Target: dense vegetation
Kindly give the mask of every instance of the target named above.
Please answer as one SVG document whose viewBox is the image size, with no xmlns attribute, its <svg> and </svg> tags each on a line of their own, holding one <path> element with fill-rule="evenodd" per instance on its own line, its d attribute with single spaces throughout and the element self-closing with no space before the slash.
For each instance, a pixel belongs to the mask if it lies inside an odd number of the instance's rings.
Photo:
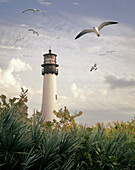
<svg viewBox="0 0 135 170">
<path fill-rule="evenodd" d="M 135 118 L 127 122 L 115 122 L 111 123 L 104 127 L 104 124 L 98 123 L 94 126 L 90 127 L 86 127 L 78 125 L 75 121 L 76 116 L 81 116 L 82 112 L 76 113 L 73 115 L 70 114 L 67 108 L 61 109 L 58 112 L 54 111 L 54 113 L 60 120 L 58 123 L 57 121 L 42 123 L 39 116 L 40 114 L 37 110 L 30 119 L 28 118 L 27 95 L 27 89 L 25 92 L 23 88 L 21 94 L 18 99 L 15 97 L 7 101 L 5 94 L 0 96 L 1 101 L 0 104 L 0 169 L 5 170 L 18 169 L 23 170 L 27 169 L 38 170 L 90 170 L 88 169 L 97 170 L 102 170 L 103 169 L 108 170 L 112 169 L 113 170 L 131 170 L 135 169 Z"/>
</svg>

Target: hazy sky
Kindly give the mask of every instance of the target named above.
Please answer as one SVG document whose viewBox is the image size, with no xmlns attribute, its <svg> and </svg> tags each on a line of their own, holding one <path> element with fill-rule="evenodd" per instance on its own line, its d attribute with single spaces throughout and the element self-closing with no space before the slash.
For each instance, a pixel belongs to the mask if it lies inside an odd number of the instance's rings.
<svg viewBox="0 0 135 170">
<path fill-rule="evenodd" d="M 39 110 L 41 109 L 42 95 L 43 77 L 41 74 L 41 65 L 43 62 L 43 54 L 48 53 L 49 48 L 51 48 L 53 53 L 57 54 L 57 62 L 59 65 L 59 74 L 57 78 L 58 106 L 59 109 L 65 106 L 73 113 L 77 111 L 82 111 L 83 115 L 77 120 L 80 123 L 92 125 L 92 124 L 100 121 L 106 123 L 110 121 L 122 121 L 131 120 L 135 115 L 135 0 L 0 0 L 0 94 L 4 94 L 9 97 L 18 96 L 21 91 L 20 87 L 24 87 L 24 89 L 29 89 L 28 96 L 29 113 L 32 114 L 34 108 Z M 97 37 L 94 33 L 87 34 L 76 40 L 74 39 L 78 33 L 84 29 L 96 26 L 105 21 L 119 21 L 117 25 L 108 26 L 100 30 L 101 36 Z M 41 9 L 44 13 L 33 13 L 31 10 L 24 13 L 22 11 L 29 8 Z M 90 72 L 90 68 L 95 63 L 97 63 L 98 69 Z M 40 34 L 37 36 L 30 31 L 27 30 L 32 28 Z M 115 51 L 111 53 L 107 51 Z"/>
</svg>

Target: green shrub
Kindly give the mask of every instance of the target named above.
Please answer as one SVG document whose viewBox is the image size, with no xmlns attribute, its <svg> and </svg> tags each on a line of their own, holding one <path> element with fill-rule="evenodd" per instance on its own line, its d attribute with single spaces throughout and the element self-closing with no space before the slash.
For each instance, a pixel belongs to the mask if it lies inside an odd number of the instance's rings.
<svg viewBox="0 0 135 170">
<path fill-rule="evenodd" d="M 109 123 L 105 128 L 103 124 L 97 123 L 96 126 L 88 127 L 78 125 L 75 121 L 76 117 L 81 115 L 83 113 L 81 112 L 71 115 L 67 108 L 61 109 L 58 112 L 54 111 L 55 115 L 60 118 L 59 122 L 56 121 L 43 123 L 40 119 L 40 112 L 36 111 L 31 118 L 28 118 L 27 95 L 27 89 L 25 92 L 22 88 L 22 92 L 19 98 L 15 98 L 9 99 L 9 102 L 6 101 L 6 96 L 1 94 L 0 99 L 1 99 L 0 106 L 0 169 L 5 170 L 18 169 L 22 170 L 29 169 L 35 170 L 39 169 L 50 170 L 98 170 L 106 169 L 119 170 L 129 169 L 131 170 L 135 169 L 135 120 L 133 119 L 127 122 L 113 122 L 113 124 Z"/>
</svg>

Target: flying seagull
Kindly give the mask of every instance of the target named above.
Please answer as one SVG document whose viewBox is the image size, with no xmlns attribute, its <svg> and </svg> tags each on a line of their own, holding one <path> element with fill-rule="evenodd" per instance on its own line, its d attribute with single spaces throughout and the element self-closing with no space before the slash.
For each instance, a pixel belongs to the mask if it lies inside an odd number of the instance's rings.
<svg viewBox="0 0 135 170">
<path fill-rule="evenodd" d="M 116 51 L 114 51 L 108 51 L 105 53 L 112 53 Z"/>
<path fill-rule="evenodd" d="M 95 62 L 94 66 L 91 67 L 90 72 L 93 70 L 97 70 L 97 64 Z"/>
<path fill-rule="evenodd" d="M 106 54 L 100 54 L 100 56 L 104 56 Z"/>
<path fill-rule="evenodd" d="M 30 31 L 34 32 L 33 33 L 33 34 L 37 34 L 37 36 L 39 36 L 38 32 L 32 29 L 27 30 Z"/>
<path fill-rule="evenodd" d="M 117 24 L 119 22 L 105 22 L 101 23 L 98 27 L 93 27 L 93 29 L 86 29 L 80 32 L 75 38 L 76 39 L 77 39 L 83 35 L 87 33 L 91 33 L 92 32 L 97 33 L 95 34 L 99 37 L 100 36 L 99 31 L 105 26 L 113 24 Z"/>
<path fill-rule="evenodd" d="M 29 11 L 33 11 L 34 13 L 39 12 L 43 13 L 42 12 L 42 11 L 38 9 L 27 9 L 21 12 L 23 13 Z"/>
<path fill-rule="evenodd" d="M 16 44 L 19 40 L 20 41 L 25 38 L 17 38 L 15 42 Z"/>
</svg>

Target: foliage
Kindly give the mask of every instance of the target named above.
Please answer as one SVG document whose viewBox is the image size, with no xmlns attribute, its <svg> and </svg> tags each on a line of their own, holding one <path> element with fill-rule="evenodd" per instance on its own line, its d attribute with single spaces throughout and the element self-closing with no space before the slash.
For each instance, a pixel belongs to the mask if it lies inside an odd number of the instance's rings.
<svg viewBox="0 0 135 170">
<path fill-rule="evenodd" d="M 28 90 L 29 89 L 25 90 L 21 87 L 21 95 L 20 93 L 19 98 L 17 97 L 10 98 L 7 102 L 7 98 L 6 96 L 2 94 L 3 95 L 0 95 L 1 102 L 0 103 L 0 111 L 1 111 L 8 108 L 13 108 L 11 107 L 17 108 L 18 115 L 19 114 L 23 116 L 23 117 L 27 118 L 28 114 L 28 106 L 26 104 L 28 100 L 27 94 Z"/>
<path fill-rule="evenodd" d="M 131 118 L 131 121 L 123 122 L 124 121 L 119 122 L 119 121 L 111 123 L 113 124 L 109 123 L 107 125 L 108 131 L 111 136 L 112 133 L 116 134 L 114 133 L 117 133 L 117 131 L 124 131 L 128 133 L 135 139 L 135 116 L 132 120 Z"/>
<path fill-rule="evenodd" d="M 4 170 L 15 169 L 26 170 L 24 169 L 40 170 L 44 169 L 45 170 L 75 170 L 73 169 L 80 170 L 100 170 L 105 169 L 119 170 L 128 169 L 132 170 L 135 169 L 135 118 L 130 121 L 126 122 L 117 122 L 109 123 L 106 127 L 102 124 L 98 122 L 95 126 L 89 127 L 81 126 L 76 124 L 75 119 L 76 117 L 81 115 L 83 112 L 76 113 L 71 115 L 67 108 L 61 109 L 58 112 L 54 111 L 54 114 L 59 118 L 59 122 L 56 121 L 43 123 L 40 119 L 40 112 L 36 111 L 31 118 L 27 118 L 28 110 L 26 103 L 28 102 L 27 95 L 27 89 L 25 92 L 23 89 L 19 98 L 13 98 L 8 101 L 5 95 L 0 96 L 1 100 L 0 111 L 0 169 Z"/>
<path fill-rule="evenodd" d="M 72 116 L 69 111 L 66 107 L 65 105 L 64 109 L 61 108 L 58 112 L 54 110 L 54 114 L 59 118 L 59 122 L 56 122 L 54 119 L 54 124 L 55 122 L 57 127 L 67 129 L 72 128 L 76 128 L 77 127 L 77 123 L 75 122 L 75 118 L 83 114 L 82 113 L 81 111 L 78 113 L 74 113 Z"/>
</svg>

